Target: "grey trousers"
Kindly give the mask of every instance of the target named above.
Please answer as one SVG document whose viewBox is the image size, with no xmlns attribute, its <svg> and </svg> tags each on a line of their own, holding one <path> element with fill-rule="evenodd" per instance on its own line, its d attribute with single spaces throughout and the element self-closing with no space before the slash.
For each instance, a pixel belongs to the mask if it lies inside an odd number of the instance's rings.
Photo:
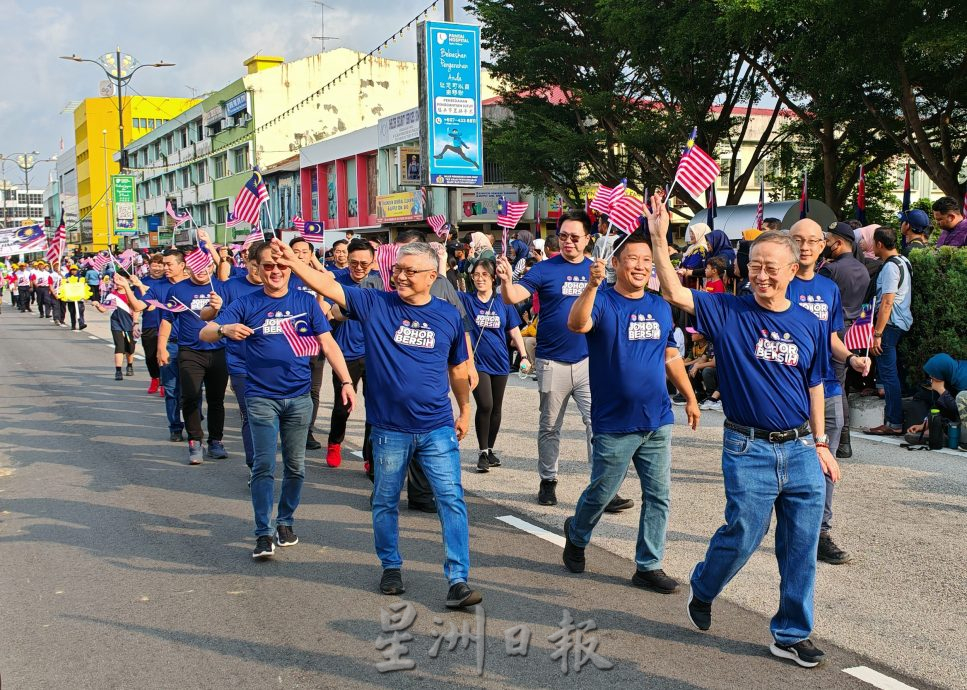
<svg viewBox="0 0 967 690">
<path fill-rule="evenodd" d="M 586 358 L 576 363 L 570 364 L 537 358 L 535 365 L 539 391 L 540 411 L 538 442 L 538 470 L 541 480 L 553 480 L 557 477 L 560 451 L 560 434 L 569 398 L 573 397 L 586 428 L 588 462 L 591 463 L 592 451 L 591 406 L 588 360 Z"/>
<path fill-rule="evenodd" d="M 829 448 L 834 457 L 841 439 L 843 423 L 843 414 L 842 395 L 825 398 L 825 430 L 829 438 Z M 821 527 L 821 533 L 829 532 L 831 528 L 832 513 L 832 504 L 834 489 L 834 483 L 828 476 L 824 475 L 826 488 L 825 493 L 825 501 L 823 517 Z"/>
</svg>

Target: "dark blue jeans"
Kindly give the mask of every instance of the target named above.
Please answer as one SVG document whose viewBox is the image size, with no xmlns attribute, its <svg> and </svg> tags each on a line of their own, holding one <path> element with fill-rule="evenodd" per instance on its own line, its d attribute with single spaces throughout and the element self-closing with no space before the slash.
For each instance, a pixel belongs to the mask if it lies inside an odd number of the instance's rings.
<svg viewBox="0 0 967 690">
<path fill-rule="evenodd" d="M 170 433 L 181 432 L 184 428 L 181 412 L 180 377 L 178 362 L 178 355 L 179 349 L 177 345 L 169 341 L 167 348 L 170 363 L 160 368 L 161 385 L 165 388 L 165 405 Z"/>
<path fill-rule="evenodd" d="M 902 397 L 898 358 L 898 344 L 906 332 L 895 326 L 889 325 L 884 329 L 881 341 L 882 353 L 877 359 L 877 377 L 884 387 L 885 399 L 885 422 L 894 428 L 902 428 L 903 418 Z"/>
<path fill-rule="evenodd" d="M 239 407 L 241 422 L 241 433 L 245 455 L 246 464 L 250 470 L 253 468 L 254 460 L 254 450 L 249 427 L 247 404 L 245 393 L 247 382 L 247 374 L 230 373 L 231 385 Z"/>
</svg>

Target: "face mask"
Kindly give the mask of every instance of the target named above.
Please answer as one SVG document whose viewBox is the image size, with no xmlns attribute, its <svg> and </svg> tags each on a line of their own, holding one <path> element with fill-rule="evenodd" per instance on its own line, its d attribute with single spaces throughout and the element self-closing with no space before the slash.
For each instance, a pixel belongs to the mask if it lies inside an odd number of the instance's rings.
<svg viewBox="0 0 967 690">
<path fill-rule="evenodd" d="M 831 249 L 828 245 L 820 254 L 820 259 L 825 261 L 826 260 L 830 260 L 832 257 L 832 253 Z"/>
</svg>

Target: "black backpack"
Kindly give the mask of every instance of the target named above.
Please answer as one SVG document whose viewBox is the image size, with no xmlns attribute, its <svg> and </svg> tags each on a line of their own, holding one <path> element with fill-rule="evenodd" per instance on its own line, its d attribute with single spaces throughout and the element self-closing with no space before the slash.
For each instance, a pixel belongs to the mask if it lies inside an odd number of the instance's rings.
<svg viewBox="0 0 967 690">
<path fill-rule="evenodd" d="M 871 275 L 871 279 L 868 287 L 863 299 L 863 304 L 871 304 L 877 292 L 877 282 L 879 274 L 887 263 L 891 263 L 899 267 L 900 273 L 897 290 L 902 286 L 906 273 L 909 270 L 912 279 L 912 266 L 907 258 L 899 255 L 891 257 L 885 262 Z M 908 270 L 904 272 L 904 266 Z"/>
</svg>

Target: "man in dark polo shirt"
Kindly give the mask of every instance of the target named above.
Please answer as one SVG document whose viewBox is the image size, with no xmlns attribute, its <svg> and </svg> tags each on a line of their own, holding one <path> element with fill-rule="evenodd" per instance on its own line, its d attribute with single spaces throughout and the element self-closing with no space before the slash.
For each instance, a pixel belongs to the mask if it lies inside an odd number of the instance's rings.
<svg viewBox="0 0 967 690">
<path fill-rule="evenodd" d="M 824 472 L 836 482 L 841 472 L 829 448 L 824 426 L 824 367 L 829 358 L 829 337 L 824 335 L 818 319 L 790 302 L 785 293 L 799 266 L 799 249 L 788 235 L 767 231 L 752 243 L 748 268 L 752 294 L 739 297 L 694 291 L 682 286 L 668 257 L 665 237 L 669 222 L 663 199 L 655 196 L 647 213 L 662 294 L 671 304 L 695 315 L 698 329 L 715 344 L 725 420 L 722 461 L 726 497 L 725 524 L 712 536 L 704 559 L 692 569 L 687 610 L 691 622 L 702 631 L 711 628 L 711 604 L 759 546 L 769 528 L 773 509 L 777 517 L 775 551 L 781 577 L 779 609 L 769 625 L 775 642 L 769 648 L 774 656 L 790 659 L 804 667 L 817 666 L 825 657 L 809 639 L 813 626 L 813 598 L 819 535 L 825 496 Z"/>
</svg>

